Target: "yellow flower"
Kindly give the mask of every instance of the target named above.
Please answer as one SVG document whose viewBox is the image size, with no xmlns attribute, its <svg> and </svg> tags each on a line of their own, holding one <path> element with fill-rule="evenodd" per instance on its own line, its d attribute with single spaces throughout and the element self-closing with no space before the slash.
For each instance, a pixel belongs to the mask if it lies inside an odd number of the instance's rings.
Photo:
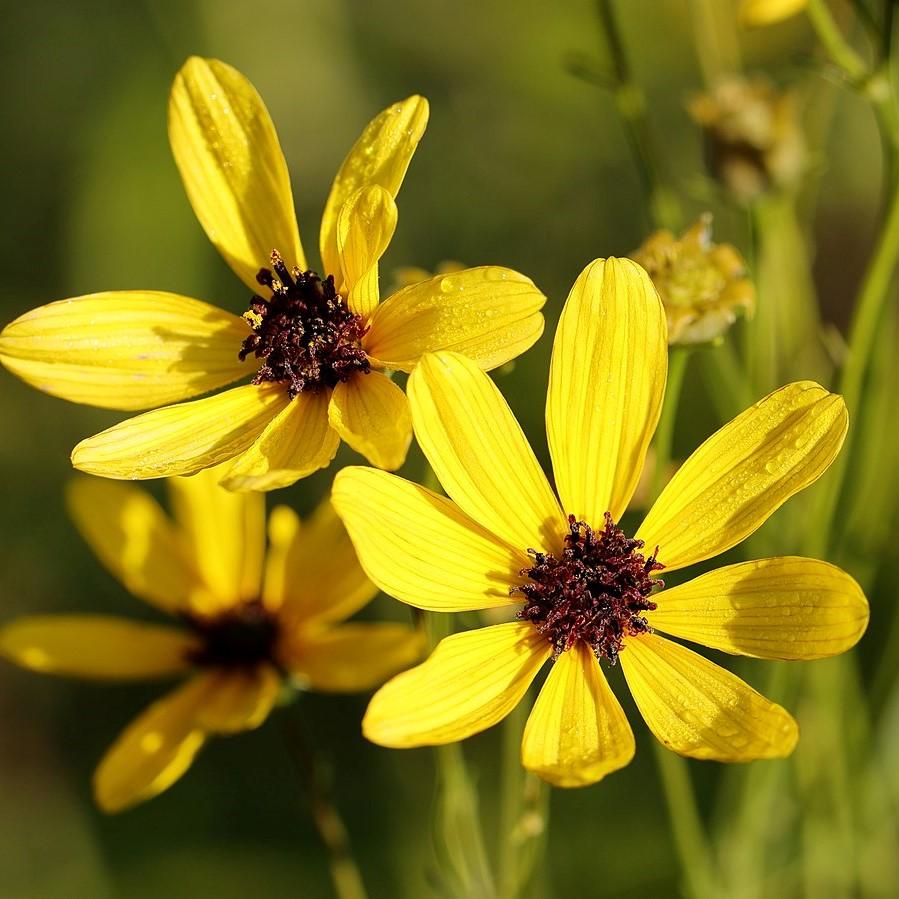
<svg viewBox="0 0 899 899">
<path fill-rule="evenodd" d="M 805 9 L 808 4 L 808 0 L 742 0 L 740 7 L 740 19 L 746 26 L 762 26 L 774 24 L 791 17 Z"/>
<path fill-rule="evenodd" d="M 521 700 L 544 662 L 555 659 L 523 733 L 523 765 L 559 787 L 589 784 L 630 762 L 634 737 L 599 663 L 620 661 L 631 692 L 651 731 L 664 745 L 685 756 L 732 761 L 785 756 L 797 743 L 797 727 L 790 715 L 729 672 L 655 630 L 731 653 L 765 658 L 814 659 L 844 651 L 858 640 L 868 622 L 867 602 L 854 580 L 828 563 L 796 557 L 772 558 L 727 566 L 656 594 L 656 571 L 673 571 L 723 553 L 755 531 L 785 500 L 817 479 L 834 459 L 844 439 L 848 416 L 842 399 L 809 382 L 792 383 L 766 397 L 708 439 L 679 469 L 630 540 L 616 524 L 630 502 L 662 404 L 668 363 L 664 310 L 645 272 L 629 260 L 607 260 L 590 264 L 572 288 L 555 335 L 545 419 L 558 500 L 510 410 L 490 378 L 458 354 L 426 355 L 409 380 L 415 436 L 451 500 L 390 474 L 356 466 L 338 473 L 332 498 L 369 576 L 388 594 L 422 609 L 452 612 L 499 607 L 518 608 L 517 620 L 449 636 L 424 663 L 392 679 L 374 695 L 362 725 L 368 738 L 387 747 L 408 747 L 458 741 L 497 723 Z"/>
<path fill-rule="evenodd" d="M 746 277 L 745 262 L 731 244 L 714 244 L 711 238 L 711 214 L 705 214 L 677 239 L 670 231 L 661 230 L 652 234 L 630 257 L 647 271 L 662 300 L 667 318 L 669 345 L 689 345 L 715 341 L 735 322 L 738 313 L 751 313 L 754 308 L 755 296 L 753 285 Z"/>
<path fill-rule="evenodd" d="M 269 548 L 266 556 L 265 507 L 261 494 L 233 494 L 217 486 L 218 471 L 206 471 L 195 477 L 169 481 L 174 520 L 170 519 L 150 495 L 129 485 L 84 478 L 72 483 L 68 502 L 78 528 L 105 566 L 137 597 L 180 620 L 181 627 L 133 622 L 115 617 L 81 614 L 24 617 L 0 629 L 0 652 L 11 661 L 35 671 L 108 681 L 186 676 L 186 682 L 146 709 L 118 738 L 98 766 L 94 779 L 95 798 L 104 811 L 119 811 L 161 793 L 183 775 L 208 737 L 259 727 L 270 712 L 285 679 L 305 690 L 347 692 L 368 690 L 421 657 L 422 635 L 404 624 L 342 622 L 374 597 L 376 589 L 363 573 L 341 523 L 327 502 L 303 525 L 289 507 L 275 507 L 269 519 Z"/>
<path fill-rule="evenodd" d="M 76 468 L 120 480 L 186 475 L 233 459 L 222 480 L 229 489 L 264 490 L 285 486 L 331 463 L 341 438 L 376 466 L 393 470 L 403 463 L 412 435 L 407 398 L 384 370 L 410 371 L 424 352 L 448 348 L 473 358 L 484 370 L 500 366 L 529 348 L 542 333 L 544 298 L 528 278 L 506 268 L 486 266 L 433 277 L 379 301 L 378 266 L 397 225 L 395 198 L 428 118 L 428 102 L 416 95 L 386 109 L 367 126 L 337 172 L 322 218 L 319 244 L 324 276 L 309 270 L 299 236 L 287 168 L 271 119 L 255 88 L 237 71 L 220 61 L 190 58 L 175 78 L 169 105 L 169 132 L 173 153 L 195 213 L 213 244 L 254 296 L 243 319 L 196 299 L 153 291 L 105 292 L 52 303 L 22 315 L 0 334 L 0 362 L 31 385 L 68 400 L 109 408 L 134 410 L 165 406 L 124 422 L 78 444 L 71 457 Z M 254 383 L 188 403 L 179 402 L 228 384 L 248 374 L 256 358 Z"/>
</svg>

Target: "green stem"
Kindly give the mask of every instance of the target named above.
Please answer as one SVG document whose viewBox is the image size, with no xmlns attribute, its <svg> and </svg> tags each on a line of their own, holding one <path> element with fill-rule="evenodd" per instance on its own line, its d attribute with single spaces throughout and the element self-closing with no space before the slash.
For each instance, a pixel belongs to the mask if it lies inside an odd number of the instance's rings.
<svg viewBox="0 0 899 899">
<path fill-rule="evenodd" d="M 668 470 L 672 457 L 673 439 L 677 408 L 682 390 L 688 360 L 691 354 L 689 349 L 681 347 L 671 347 L 669 354 L 668 374 L 665 397 L 655 436 L 656 464 L 654 468 L 651 484 L 651 496 L 654 498 L 658 496 L 668 479 Z"/>
<path fill-rule="evenodd" d="M 677 230 L 681 227 L 682 218 L 679 200 L 662 175 L 646 115 L 646 105 L 644 93 L 634 77 L 625 49 L 614 6 L 613 0 L 599 0 L 597 5 L 601 27 L 611 56 L 614 81 L 614 98 L 618 112 L 624 124 L 627 138 L 631 146 L 648 199 L 651 219 L 655 227 Z"/>
<path fill-rule="evenodd" d="M 716 896 L 714 888 L 716 881 L 712 852 L 707 839 L 686 762 L 660 744 L 655 743 L 656 759 L 672 828 L 675 845 L 681 865 L 682 872 L 694 897 Z M 656 500 L 671 460 L 671 439 L 683 385 L 687 361 L 691 351 L 681 348 L 676 348 L 671 351 L 668 383 L 655 444 L 655 466 L 651 499 Z"/>
<path fill-rule="evenodd" d="M 832 15 L 826 0 L 809 0 L 807 8 L 808 17 L 820 41 L 831 59 L 845 74 L 854 85 L 861 85 L 868 76 L 868 68 L 864 60 L 844 37 Z"/>
<path fill-rule="evenodd" d="M 664 792 L 676 848 L 682 871 L 693 897 L 711 897 L 721 894 L 715 889 L 716 879 L 710 849 L 698 809 L 686 762 L 661 744 L 655 741 L 654 746 L 657 764 Z"/>
<path fill-rule="evenodd" d="M 367 895 L 359 869 L 352 854 L 346 827 L 323 777 L 314 754 L 304 737 L 300 726 L 295 720 L 285 719 L 283 725 L 284 739 L 295 768 L 303 784 L 312 820 L 327 854 L 330 874 L 337 899 L 366 899 Z"/>
<path fill-rule="evenodd" d="M 849 332 L 847 357 L 838 382 L 838 392 L 842 394 L 851 415 L 857 414 L 862 397 L 862 392 L 877 330 L 883 315 L 884 307 L 891 295 L 893 279 L 899 259 L 899 183 L 891 187 L 892 193 L 885 222 L 861 287 Z M 850 427 L 844 447 L 832 467 L 822 493 L 810 550 L 818 555 L 826 551 L 847 470 L 853 432 Z"/>
</svg>

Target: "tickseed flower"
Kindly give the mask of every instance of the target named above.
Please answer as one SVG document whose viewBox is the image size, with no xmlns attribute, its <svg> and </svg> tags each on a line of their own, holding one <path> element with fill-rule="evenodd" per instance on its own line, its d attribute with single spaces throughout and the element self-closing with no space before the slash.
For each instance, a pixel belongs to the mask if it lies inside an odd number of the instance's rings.
<svg viewBox="0 0 899 899">
<path fill-rule="evenodd" d="M 175 78 L 169 105 L 169 134 L 173 153 L 195 213 L 213 244 L 253 295 L 242 318 L 195 299 L 154 291 L 106 292 L 53 303 L 24 314 L 0 333 L 0 362 L 31 385 L 68 400 L 114 409 L 160 408 L 128 420 L 78 444 L 72 454 L 74 467 L 110 478 L 139 479 L 188 474 L 232 460 L 222 476 L 225 487 L 241 490 L 266 490 L 285 486 L 331 463 L 341 438 L 376 466 L 393 470 L 403 463 L 413 433 L 406 396 L 384 371 L 410 371 L 424 352 L 448 348 L 471 357 L 487 370 L 504 364 L 531 346 L 542 333 L 544 297 L 527 278 L 506 268 L 487 266 L 432 277 L 379 301 L 378 267 L 398 223 L 395 197 L 428 120 L 428 101 L 415 95 L 384 110 L 365 129 L 337 173 L 322 216 L 320 236 L 321 274 L 309 268 L 300 240 L 287 168 L 273 125 L 261 98 L 242 74 L 220 61 L 190 58 Z M 253 373 L 252 383 L 188 403 L 179 403 Z M 308 121 L 310 135 L 320 126 Z"/>
<path fill-rule="evenodd" d="M 698 95 L 691 100 L 688 111 L 704 131 L 707 160 L 712 174 L 741 202 L 748 203 L 773 190 L 787 190 L 796 186 L 805 167 L 806 151 L 794 95 L 780 90 L 762 75 L 750 78 L 730 77 L 722 80 L 710 92 Z"/>
<path fill-rule="evenodd" d="M 740 18 L 743 24 L 751 27 L 771 25 L 796 15 L 807 7 L 809 0 L 742 0 L 740 7 Z"/>
<path fill-rule="evenodd" d="M 158 795 L 184 774 L 208 737 L 257 728 L 268 716 L 284 684 L 321 692 L 366 691 L 420 658 L 423 645 L 420 632 L 396 623 L 344 623 L 345 619 L 370 601 L 377 591 L 360 568 L 345 530 L 327 502 L 303 525 L 289 507 L 275 507 L 268 522 L 269 546 L 266 556 L 265 499 L 259 494 L 233 494 L 216 485 L 219 473 L 207 470 L 194 477 L 169 481 L 174 520 L 147 493 L 129 485 L 87 478 L 74 481 L 67 498 L 76 524 L 101 561 L 136 596 L 179 620 L 179 627 L 87 614 L 33 616 L 15 620 L 0 629 L 0 655 L 34 671 L 105 681 L 125 681 L 185 676 L 185 682 L 146 709 L 120 736 L 98 765 L 93 783 L 96 800 L 105 811 L 116 812 Z"/>
<path fill-rule="evenodd" d="M 443 640 L 426 662 L 392 679 L 374 695 L 362 725 L 368 739 L 389 747 L 409 747 L 461 740 L 498 722 L 520 702 L 543 664 L 553 662 L 523 732 L 523 765 L 557 786 L 586 785 L 627 764 L 635 751 L 633 734 L 602 670 L 618 661 L 647 726 L 664 745 L 685 756 L 733 762 L 788 755 L 798 739 L 792 716 L 731 673 L 658 632 L 735 654 L 778 659 L 815 659 L 844 651 L 858 640 L 868 622 L 867 602 L 855 581 L 828 563 L 790 556 L 729 565 L 663 591 L 658 577 L 725 552 L 755 531 L 787 498 L 816 480 L 835 458 L 846 433 L 847 415 L 843 400 L 811 382 L 793 383 L 767 396 L 708 439 L 675 474 L 632 537 L 618 523 L 634 491 L 662 404 L 667 368 L 665 312 L 645 272 L 628 260 L 609 259 L 588 265 L 571 290 L 555 336 L 545 419 L 558 500 L 511 412 L 491 379 L 464 357 L 446 352 L 425 356 L 410 378 L 409 391 L 416 437 L 450 499 L 393 475 L 360 467 L 343 469 L 336 478 L 332 497 L 368 574 L 382 589 L 405 603 L 433 611 L 457 612 L 497 607 L 517 609 L 516 620 L 456 634 Z"/>
<path fill-rule="evenodd" d="M 735 247 L 729 244 L 717 244 L 712 241 L 712 217 L 706 213 L 677 239 L 669 230 L 661 230 L 652 234 L 631 257 L 647 271 L 661 298 L 667 317 L 669 345 L 690 345 L 710 342 L 719 338 L 735 321 L 739 313 L 751 313 L 754 308 L 755 294 L 752 284 L 747 278 L 745 263 Z"/>
</svg>

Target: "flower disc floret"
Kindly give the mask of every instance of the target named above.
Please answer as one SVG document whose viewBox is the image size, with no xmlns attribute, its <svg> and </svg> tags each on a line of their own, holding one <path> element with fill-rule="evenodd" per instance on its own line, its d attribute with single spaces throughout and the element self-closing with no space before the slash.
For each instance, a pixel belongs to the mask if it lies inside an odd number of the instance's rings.
<svg viewBox="0 0 899 899">
<path fill-rule="evenodd" d="M 650 632 L 650 626 L 641 613 L 656 610 L 656 604 L 648 597 L 662 582 L 651 575 L 663 567 L 653 554 L 647 558 L 638 551 L 644 546 L 642 541 L 628 538 L 614 522 L 610 513 L 606 511 L 604 527 L 598 532 L 572 515 L 568 516 L 569 533 L 565 536 L 565 547 L 560 556 L 528 549 L 536 564 L 520 571 L 530 579 L 528 583 L 512 588 L 512 594 L 521 593 L 527 601 L 516 617 L 532 623 L 552 643 L 554 659 L 581 641 L 589 645 L 599 659 L 604 658 L 615 665 L 624 637 Z"/>
<path fill-rule="evenodd" d="M 249 310 L 244 316 L 254 331 L 243 343 L 239 356 L 242 361 L 252 354 L 264 361 L 253 380 L 254 385 L 269 382 L 286 382 L 291 399 L 303 391 L 318 391 L 349 380 L 356 373 L 368 374 L 370 370 L 369 358 L 359 343 L 367 329 L 361 316 L 351 311 L 335 288 L 333 276 L 322 278 L 314 271 L 301 271 L 296 265 L 290 271 L 278 251 L 272 251 L 271 268 L 262 268 L 257 275 L 257 282 L 272 292 L 269 300 L 254 294 Z"/>
<path fill-rule="evenodd" d="M 263 662 L 274 662 L 275 649 L 279 634 L 278 620 L 258 599 L 237 606 L 211 618 L 189 617 L 188 624 L 200 640 L 200 646 L 189 654 L 190 661 L 199 666 L 250 667 Z"/>
</svg>

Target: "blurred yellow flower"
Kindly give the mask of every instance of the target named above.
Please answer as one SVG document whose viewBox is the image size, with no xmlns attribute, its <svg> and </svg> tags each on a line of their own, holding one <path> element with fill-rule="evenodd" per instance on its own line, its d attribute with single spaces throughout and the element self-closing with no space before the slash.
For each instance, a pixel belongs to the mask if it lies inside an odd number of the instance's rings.
<svg viewBox="0 0 899 899">
<path fill-rule="evenodd" d="M 94 777 L 95 800 L 105 810 L 113 813 L 155 796 L 181 778 L 208 737 L 257 728 L 269 714 L 285 679 L 301 688 L 325 692 L 365 691 L 421 658 L 422 634 L 399 623 L 342 623 L 374 597 L 377 590 L 362 572 L 346 533 L 328 502 L 304 525 L 288 507 L 275 507 L 269 519 L 269 548 L 266 556 L 265 507 L 261 494 L 233 494 L 217 486 L 218 472 L 206 470 L 197 476 L 169 481 L 174 520 L 170 519 L 150 495 L 134 487 L 85 477 L 72 483 L 68 498 L 74 521 L 101 561 L 134 595 L 180 620 L 182 627 L 136 622 L 109 616 L 82 614 L 23 617 L 0 628 L 0 653 L 13 662 L 35 671 L 107 681 L 187 676 L 186 682 L 146 709 L 120 736 L 99 764 Z"/>
<path fill-rule="evenodd" d="M 71 457 L 76 468 L 110 478 L 139 479 L 188 474 L 232 460 L 222 479 L 230 490 L 267 490 L 285 486 L 331 463 L 341 438 L 378 467 L 394 469 L 402 465 L 412 436 L 407 397 L 384 370 L 410 371 L 424 352 L 449 348 L 473 358 L 485 370 L 500 366 L 530 347 L 543 331 L 543 296 L 526 277 L 506 268 L 486 266 L 430 278 L 379 302 L 378 266 L 398 223 L 395 197 L 428 120 L 427 100 L 415 95 L 386 109 L 367 126 L 337 172 L 321 221 L 320 248 L 324 277 L 309 269 L 300 239 L 286 164 L 270 116 L 256 90 L 238 71 L 219 61 L 191 57 L 175 78 L 169 104 L 169 140 L 191 204 L 208 237 L 254 296 L 243 319 L 196 299 L 154 291 L 105 292 L 52 303 L 24 314 L 0 333 L 0 363 L 40 390 L 77 402 L 115 409 L 157 409 L 126 421 L 78 444 Z M 250 373 L 244 360 L 258 359 L 253 383 L 193 402 L 166 406 L 223 386 Z"/>
<path fill-rule="evenodd" d="M 707 160 L 712 174 L 741 202 L 751 202 L 772 189 L 789 190 L 797 185 L 805 167 L 807 155 L 794 95 L 780 90 L 764 76 L 746 78 L 733 76 L 723 79 L 710 92 L 694 96 L 689 105 L 689 113 L 704 130 Z"/>
<path fill-rule="evenodd" d="M 740 7 L 740 19 L 746 26 L 761 26 L 770 25 L 791 17 L 805 9 L 808 4 L 808 0 L 742 0 Z"/>
<path fill-rule="evenodd" d="M 735 247 L 729 244 L 714 244 L 711 238 L 711 214 L 705 214 L 677 239 L 670 231 L 660 230 L 653 234 L 630 256 L 647 271 L 662 300 L 667 318 L 669 344 L 698 344 L 716 340 L 732 325 L 739 313 L 751 313 L 754 308 L 755 292 L 752 284 L 746 277 L 745 263 Z"/>
<path fill-rule="evenodd" d="M 415 435 L 450 500 L 388 473 L 347 467 L 335 479 L 332 499 L 351 536 L 365 572 L 387 593 L 415 607 L 450 612 L 517 606 L 517 620 L 450 636 L 441 642 L 427 661 L 391 680 L 374 695 L 362 725 L 368 738 L 387 747 L 409 747 L 458 741 L 498 723 L 522 699 L 544 662 L 555 660 L 525 727 L 521 754 L 524 766 L 557 786 L 586 785 L 627 764 L 635 751 L 633 734 L 599 664 L 620 659 L 626 680 L 648 727 L 664 745 L 685 756 L 735 762 L 788 755 L 797 741 L 797 725 L 788 713 L 724 669 L 654 630 L 735 654 L 778 659 L 814 659 L 845 651 L 859 639 L 869 618 L 866 598 L 851 577 L 827 563 L 805 558 L 772 558 L 726 566 L 658 594 L 657 570 L 673 571 L 723 553 L 754 532 L 785 500 L 817 479 L 834 459 L 846 435 L 847 415 L 843 400 L 811 382 L 793 383 L 769 395 L 708 439 L 675 474 L 631 540 L 617 525 L 633 494 L 660 411 L 666 381 L 667 347 L 664 310 L 646 274 L 630 260 L 607 260 L 588 265 L 571 290 L 555 336 L 545 415 L 558 501 L 508 406 L 490 378 L 464 357 L 447 352 L 425 356 L 409 380 Z"/>
</svg>

